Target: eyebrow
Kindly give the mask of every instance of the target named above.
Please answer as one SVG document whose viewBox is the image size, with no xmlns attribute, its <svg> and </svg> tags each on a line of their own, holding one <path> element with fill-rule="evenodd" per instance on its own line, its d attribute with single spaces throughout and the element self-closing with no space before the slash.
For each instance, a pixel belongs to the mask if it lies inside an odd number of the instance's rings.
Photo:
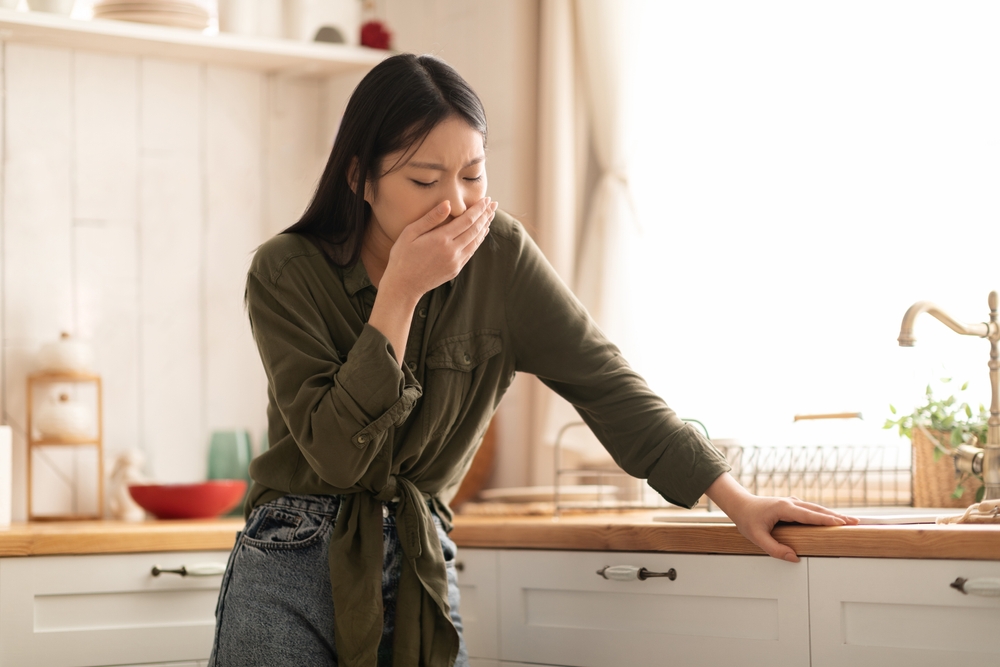
<svg viewBox="0 0 1000 667">
<path fill-rule="evenodd" d="M 427 169 L 441 171 L 447 171 L 447 168 L 443 165 L 436 163 L 414 162 L 412 161 L 407 163 L 407 166 L 423 169 Z M 485 156 L 480 156 L 475 158 L 463 166 L 462 169 L 464 169 L 482 162 L 485 160 Z"/>
</svg>

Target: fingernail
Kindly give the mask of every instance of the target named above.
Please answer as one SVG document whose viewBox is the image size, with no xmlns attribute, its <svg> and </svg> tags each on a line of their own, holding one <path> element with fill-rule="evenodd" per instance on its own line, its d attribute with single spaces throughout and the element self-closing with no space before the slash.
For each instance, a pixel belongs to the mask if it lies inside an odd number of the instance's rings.
<svg viewBox="0 0 1000 667">
<path fill-rule="evenodd" d="M 788 553 L 784 558 L 784 560 L 792 563 L 796 563 L 800 560 L 798 558 L 795 554 L 791 553 Z"/>
</svg>

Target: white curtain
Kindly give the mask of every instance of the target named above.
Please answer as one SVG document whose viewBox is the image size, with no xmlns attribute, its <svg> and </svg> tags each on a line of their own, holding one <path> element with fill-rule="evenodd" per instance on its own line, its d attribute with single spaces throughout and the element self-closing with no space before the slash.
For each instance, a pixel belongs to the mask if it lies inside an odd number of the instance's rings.
<svg viewBox="0 0 1000 667">
<path fill-rule="evenodd" d="M 628 3 L 600 0 L 542 0 L 540 21 L 539 124 L 539 243 L 549 259 L 608 336 L 623 349 L 628 345 L 628 315 L 616 293 L 622 289 L 622 246 L 637 227 L 628 186 L 629 139 L 626 116 L 629 94 L 625 87 L 628 52 L 626 35 Z M 568 404 L 538 384 L 535 421 L 536 445 L 533 469 L 534 483 L 550 484 L 553 473 L 551 447 L 561 427 L 580 418 Z M 586 462 L 606 462 L 611 459 L 585 428 L 568 433 L 564 443 Z"/>
</svg>

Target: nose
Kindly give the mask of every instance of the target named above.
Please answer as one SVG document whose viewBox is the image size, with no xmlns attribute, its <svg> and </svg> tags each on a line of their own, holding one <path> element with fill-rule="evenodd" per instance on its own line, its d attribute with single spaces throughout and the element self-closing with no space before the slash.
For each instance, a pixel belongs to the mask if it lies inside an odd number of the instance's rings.
<svg viewBox="0 0 1000 667">
<path fill-rule="evenodd" d="M 456 181 L 452 183 L 447 196 L 451 205 L 450 216 L 457 217 L 463 214 L 468 209 L 468 202 L 466 202 L 464 188 L 461 187 L 461 183 Z"/>
</svg>

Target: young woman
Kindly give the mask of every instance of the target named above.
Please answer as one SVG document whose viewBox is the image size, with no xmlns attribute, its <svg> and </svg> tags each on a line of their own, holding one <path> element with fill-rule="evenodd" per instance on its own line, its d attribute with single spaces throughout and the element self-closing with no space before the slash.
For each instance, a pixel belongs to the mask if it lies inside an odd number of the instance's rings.
<svg viewBox="0 0 1000 667">
<path fill-rule="evenodd" d="M 469 664 L 463 641 L 448 503 L 465 474 L 497 405 L 517 372 L 531 373 L 572 403 L 624 471 L 645 479 L 669 501 L 690 508 L 704 492 L 733 519 L 741 532 L 770 555 L 794 562 L 798 557 L 769 534 L 778 520 L 837 526 L 853 520 L 801 500 L 753 497 L 729 475 L 726 461 L 698 432 L 681 421 L 627 364 L 548 264 L 522 227 L 487 196 L 485 114 L 477 95 L 453 69 L 431 56 L 397 55 L 376 66 L 354 91 L 314 198 L 300 222 L 258 248 L 247 279 L 246 304 L 268 381 L 270 449 L 252 463 L 247 523 L 231 555 L 220 594 L 212 666 L 258 665 L 447 666 Z"/>
</svg>

